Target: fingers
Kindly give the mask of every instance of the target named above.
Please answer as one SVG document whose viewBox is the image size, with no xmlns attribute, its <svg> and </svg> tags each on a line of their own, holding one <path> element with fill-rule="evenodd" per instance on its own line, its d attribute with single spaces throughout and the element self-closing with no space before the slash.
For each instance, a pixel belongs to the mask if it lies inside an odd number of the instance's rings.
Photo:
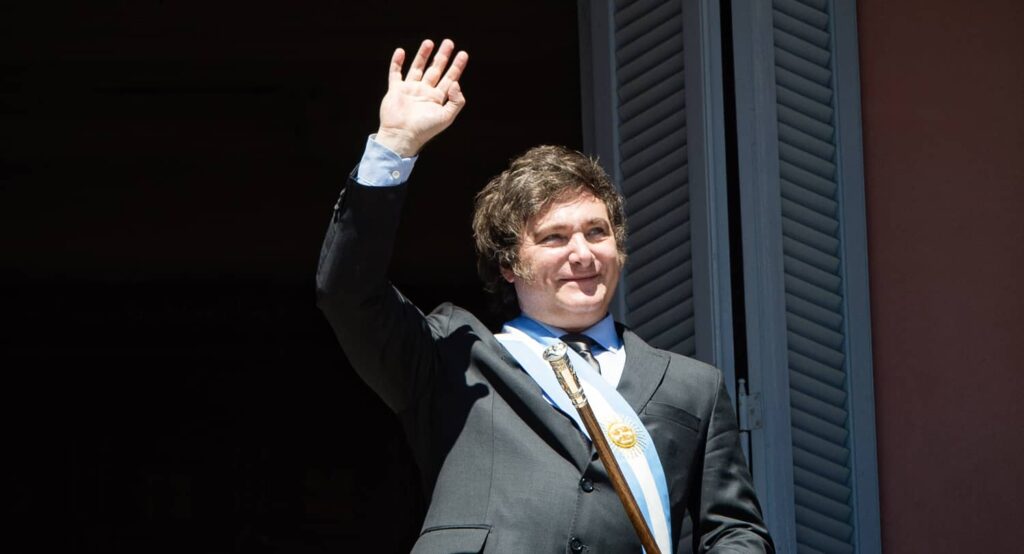
<svg viewBox="0 0 1024 554">
<path fill-rule="evenodd" d="M 460 51 L 455 57 L 444 76 L 437 85 L 437 88 L 443 91 L 448 90 L 451 85 L 459 80 L 464 70 L 468 63 L 468 54 L 464 51 Z"/>
<path fill-rule="evenodd" d="M 390 63 L 388 81 L 390 86 L 402 81 L 402 69 L 405 59 L 405 51 L 401 48 L 397 48 L 393 54 Z"/>
<path fill-rule="evenodd" d="M 422 79 L 430 54 L 433 49 L 433 42 L 428 39 L 422 42 L 406 76 L 406 81 L 418 81 Z"/>
<path fill-rule="evenodd" d="M 452 52 L 454 49 L 454 43 L 448 39 L 444 39 L 434 56 L 433 60 L 429 68 L 425 72 L 422 80 L 430 86 L 435 86 L 438 82 L 447 65 Z"/>
<path fill-rule="evenodd" d="M 431 61 L 430 57 L 434 47 L 433 42 L 428 39 L 422 42 L 404 80 L 408 82 L 419 81 L 446 92 L 451 83 L 458 80 L 461 76 L 468 61 L 468 54 L 463 51 L 458 52 L 452 61 L 451 57 L 455 47 L 452 40 L 444 39 Z M 399 48 L 392 57 L 392 65 L 389 82 L 393 82 L 395 78 L 396 64 L 399 78 L 401 78 L 401 66 L 404 61 L 404 50 L 399 56 Z"/>
</svg>

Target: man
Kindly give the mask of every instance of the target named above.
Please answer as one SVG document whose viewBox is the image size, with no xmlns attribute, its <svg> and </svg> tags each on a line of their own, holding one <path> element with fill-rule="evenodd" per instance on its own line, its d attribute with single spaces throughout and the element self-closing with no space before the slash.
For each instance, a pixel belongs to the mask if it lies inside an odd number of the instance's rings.
<svg viewBox="0 0 1024 554">
<path fill-rule="evenodd" d="M 539 356 L 541 348 L 562 339 L 581 348 L 571 357 L 616 451 L 630 486 L 663 553 L 691 547 L 680 544 L 683 515 L 688 512 L 694 521 L 693 549 L 702 552 L 773 552 L 738 442 L 734 415 L 718 370 L 694 360 L 655 349 L 611 320 L 608 309 L 625 259 L 622 200 L 594 160 L 560 147 L 538 147 L 521 156 L 479 193 L 473 222 L 480 275 L 512 318 L 496 336 L 471 314 L 446 303 L 426 317 L 387 282 L 386 272 L 409 173 L 420 148 L 453 122 L 466 101 L 458 82 L 469 57 L 445 39 L 431 61 L 434 43 L 424 40 L 404 77 L 405 52 L 398 48 L 391 59 L 388 91 L 381 104 L 379 131 L 371 137 L 361 163 L 341 194 L 323 247 L 317 278 L 319 302 L 355 370 L 401 418 L 432 502 L 413 552 L 536 552 L 638 553 L 642 549 L 601 461 Z"/>
</svg>

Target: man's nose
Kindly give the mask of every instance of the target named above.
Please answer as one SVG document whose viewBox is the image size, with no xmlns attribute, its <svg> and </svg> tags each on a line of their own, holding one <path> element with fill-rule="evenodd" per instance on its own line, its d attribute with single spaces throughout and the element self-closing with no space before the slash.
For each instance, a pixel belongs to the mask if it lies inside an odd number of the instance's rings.
<svg viewBox="0 0 1024 554">
<path fill-rule="evenodd" d="M 582 233 L 577 233 L 571 236 L 569 245 L 570 249 L 569 262 L 586 266 L 591 264 L 594 258 L 588 242 L 585 238 Z"/>
</svg>

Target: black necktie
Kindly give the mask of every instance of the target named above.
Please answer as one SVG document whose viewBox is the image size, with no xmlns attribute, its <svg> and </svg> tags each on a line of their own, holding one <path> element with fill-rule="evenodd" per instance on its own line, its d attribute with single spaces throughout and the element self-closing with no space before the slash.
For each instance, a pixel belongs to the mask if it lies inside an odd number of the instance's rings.
<svg viewBox="0 0 1024 554">
<path fill-rule="evenodd" d="M 600 366 L 597 360 L 593 354 L 591 348 L 597 344 L 592 338 L 586 335 L 577 333 L 571 333 L 559 337 L 563 342 L 575 351 L 586 361 L 600 374 L 601 372 Z"/>
</svg>

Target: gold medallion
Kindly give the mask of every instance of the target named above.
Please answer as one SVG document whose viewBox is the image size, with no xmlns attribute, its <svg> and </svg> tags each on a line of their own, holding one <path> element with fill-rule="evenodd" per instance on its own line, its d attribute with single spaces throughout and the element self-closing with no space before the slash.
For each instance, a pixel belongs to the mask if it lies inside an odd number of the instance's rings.
<svg viewBox="0 0 1024 554">
<path fill-rule="evenodd" d="M 622 449 L 627 450 L 635 446 L 638 441 L 638 437 L 634 429 L 624 422 L 620 421 L 615 421 L 608 425 L 607 430 L 607 435 L 611 442 Z"/>
</svg>

